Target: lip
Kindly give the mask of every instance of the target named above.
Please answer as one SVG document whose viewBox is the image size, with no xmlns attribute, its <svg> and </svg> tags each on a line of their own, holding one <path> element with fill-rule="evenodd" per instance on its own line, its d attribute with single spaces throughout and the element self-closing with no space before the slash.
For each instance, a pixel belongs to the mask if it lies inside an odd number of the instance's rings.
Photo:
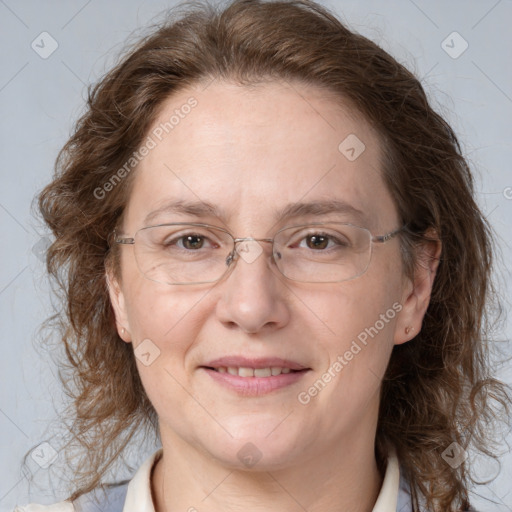
<svg viewBox="0 0 512 512">
<path fill-rule="evenodd" d="M 220 385 L 242 396 L 260 396 L 287 387 L 301 380 L 311 369 L 302 365 L 297 362 L 281 358 L 272 357 L 258 358 L 249 358 L 241 356 L 228 356 L 212 360 L 200 367 L 212 379 Z M 262 368 L 275 367 L 288 368 L 295 371 L 289 373 L 266 377 L 243 377 L 232 375 L 228 373 L 220 373 L 213 369 L 220 367 L 245 367 L 257 369 Z"/>
<path fill-rule="evenodd" d="M 248 358 L 241 356 L 228 356 L 220 358 L 208 362 L 201 366 L 213 368 L 226 367 L 246 367 L 258 369 L 270 367 L 276 367 L 289 368 L 292 370 L 304 370 L 308 368 L 296 362 L 280 358 L 271 357 L 261 358 Z"/>
<path fill-rule="evenodd" d="M 304 375 L 310 371 L 309 369 L 303 369 L 291 373 L 278 375 L 267 377 L 245 377 L 235 376 L 228 373 L 220 373 L 208 367 L 199 368 L 204 371 L 216 382 L 228 389 L 235 392 L 240 395 L 247 396 L 260 396 L 284 388 L 293 384 L 302 379 Z"/>
</svg>

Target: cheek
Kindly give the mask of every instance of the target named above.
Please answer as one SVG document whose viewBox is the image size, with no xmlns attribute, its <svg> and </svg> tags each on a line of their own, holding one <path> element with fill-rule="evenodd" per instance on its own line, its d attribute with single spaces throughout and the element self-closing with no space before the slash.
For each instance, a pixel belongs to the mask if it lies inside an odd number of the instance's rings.
<svg viewBox="0 0 512 512">
<path fill-rule="evenodd" d="M 388 281 L 379 283 L 374 280 L 367 279 L 363 276 L 352 285 L 347 283 L 341 284 L 345 288 L 335 293 L 327 293 L 323 299 L 322 318 L 337 341 L 336 346 L 340 349 L 350 345 L 351 340 L 358 339 L 364 341 L 366 334 L 370 329 L 375 336 L 375 328 L 379 337 L 388 336 L 392 339 L 392 329 L 395 323 L 397 314 L 401 308 L 399 301 L 400 297 L 400 290 L 399 281 L 392 283 Z"/>
<path fill-rule="evenodd" d="M 343 366 L 343 372 L 352 374 L 352 378 L 358 378 L 359 374 L 366 373 L 370 370 L 379 377 L 383 376 L 394 342 L 394 329 L 398 315 L 402 308 L 400 301 L 401 295 L 401 267 L 399 257 L 393 251 L 393 257 L 383 258 L 373 263 L 364 275 L 352 281 L 341 283 L 323 291 L 316 299 L 322 320 L 329 329 L 323 344 L 328 352 L 331 371 L 333 364 L 341 358 Z"/>
<path fill-rule="evenodd" d="M 132 342 L 140 375 L 145 387 L 159 385 L 158 381 L 169 377 L 164 370 L 180 373 L 184 371 L 187 352 L 196 340 L 202 321 L 199 317 L 205 315 L 203 296 L 207 293 L 206 289 L 192 290 L 188 288 L 157 283 L 149 280 L 141 274 L 131 254 L 126 254 L 122 262 L 125 304 Z M 141 356 L 149 352 L 150 356 Z"/>
<path fill-rule="evenodd" d="M 159 415 L 164 415 L 182 402 L 185 397 L 182 386 L 188 382 L 190 368 L 189 355 L 199 336 L 199 331 L 204 321 L 205 310 L 199 294 L 188 291 L 182 292 L 167 285 L 162 285 L 145 280 L 138 283 L 133 283 L 127 305 L 133 345 L 140 378 L 148 396 Z"/>
<path fill-rule="evenodd" d="M 126 310 L 131 334 L 135 347 L 143 340 L 149 339 L 153 342 L 162 350 L 167 350 L 168 340 L 174 339 L 178 340 L 182 338 L 175 336 L 175 331 L 180 328 L 183 321 L 194 308 L 195 303 L 199 302 L 199 297 L 182 287 L 163 284 L 154 282 L 145 278 L 139 270 L 131 251 L 126 251 L 121 261 L 123 274 L 122 276 Z"/>
<path fill-rule="evenodd" d="M 157 344 L 163 351 L 182 349 L 192 342 L 201 324 L 198 318 L 199 313 L 203 315 L 201 305 L 201 293 L 186 291 L 166 285 L 145 280 L 139 282 L 130 290 L 127 308 L 132 335 L 136 343 L 145 338 L 149 338 Z"/>
<path fill-rule="evenodd" d="M 327 392 L 322 394 L 318 403 L 340 412 L 352 410 L 358 414 L 365 415 L 365 409 L 378 390 L 385 372 L 393 346 L 394 330 L 397 315 L 402 307 L 397 300 L 397 291 L 385 286 L 378 287 L 375 282 L 362 280 L 355 286 L 347 286 L 343 293 L 331 294 L 331 300 L 326 302 L 325 319 L 332 333 L 323 340 L 323 346 L 328 355 L 325 367 L 320 370 L 321 374 L 320 378 L 326 385 Z"/>
</svg>

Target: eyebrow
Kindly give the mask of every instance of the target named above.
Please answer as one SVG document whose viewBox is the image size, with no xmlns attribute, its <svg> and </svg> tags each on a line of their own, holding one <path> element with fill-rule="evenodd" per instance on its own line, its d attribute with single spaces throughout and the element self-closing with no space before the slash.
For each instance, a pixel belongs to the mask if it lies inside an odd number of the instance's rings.
<svg viewBox="0 0 512 512">
<path fill-rule="evenodd" d="M 320 216 L 334 213 L 339 214 L 351 215 L 359 221 L 366 222 L 368 217 L 365 213 L 344 201 L 336 199 L 329 199 L 325 200 L 317 200 L 309 202 L 298 202 L 289 204 L 280 209 L 274 209 L 272 213 L 275 219 L 281 220 L 304 216 L 313 215 Z M 144 220 L 145 225 L 149 225 L 154 219 L 163 214 L 178 214 L 189 215 L 200 218 L 209 216 L 218 218 L 227 223 L 229 216 L 224 209 L 205 201 L 200 201 L 194 202 L 182 200 L 175 200 L 167 203 L 161 207 L 149 213 Z"/>
</svg>

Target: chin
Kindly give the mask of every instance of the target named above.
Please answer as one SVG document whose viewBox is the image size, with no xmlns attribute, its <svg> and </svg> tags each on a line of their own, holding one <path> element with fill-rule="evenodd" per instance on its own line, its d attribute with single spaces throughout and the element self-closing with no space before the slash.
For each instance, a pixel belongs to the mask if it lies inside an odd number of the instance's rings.
<svg viewBox="0 0 512 512">
<path fill-rule="evenodd" d="M 288 467 L 293 459 L 303 453 L 300 443 L 289 432 L 285 434 L 286 440 L 278 438 L 271 439 L 273 434 L 268 435 L 267 429 L 263 431 L 256 429 L 252 429 L 251 431 L 225 442 L 219 444 L 212 448 L 210 452 L 211 456 L 227 467 L 238 470 L 257 471 L 267 471 L 281 469 Z M 221 445 L 221 451 L 218 450 Z"/>
</svg>

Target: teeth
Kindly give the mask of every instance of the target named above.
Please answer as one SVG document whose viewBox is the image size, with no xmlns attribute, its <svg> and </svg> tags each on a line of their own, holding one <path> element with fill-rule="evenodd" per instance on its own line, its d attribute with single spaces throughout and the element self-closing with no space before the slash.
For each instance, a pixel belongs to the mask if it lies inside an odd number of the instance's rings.
<svg viewBox="0 0 512 512">
<path fill-rule="evenodd" d="M 240 367 L 238 370 L 238 375 L 242 377 L 253 377 L 254 375 L 254 369 L 245 367 Z"/>
<path fill-rule="evenodd" d="M 255 377 L 268 377 L 272 375 L 271 370 L 271 368 L 263 368 L 261 369 L 254 369 L 254 373 L 253 371 Z"/>
<path fill-rule="evenodd" d="M 281 373 L 286 374 L 291 372 L 290 368 L 273 367 L 261 368 L 255 369 L 247 367 L 219 367 L 214 369 L 220 373 L 227 373 L 235 376 L 246 377 L 267 377 L 280 375 Z"/>
</svg>

